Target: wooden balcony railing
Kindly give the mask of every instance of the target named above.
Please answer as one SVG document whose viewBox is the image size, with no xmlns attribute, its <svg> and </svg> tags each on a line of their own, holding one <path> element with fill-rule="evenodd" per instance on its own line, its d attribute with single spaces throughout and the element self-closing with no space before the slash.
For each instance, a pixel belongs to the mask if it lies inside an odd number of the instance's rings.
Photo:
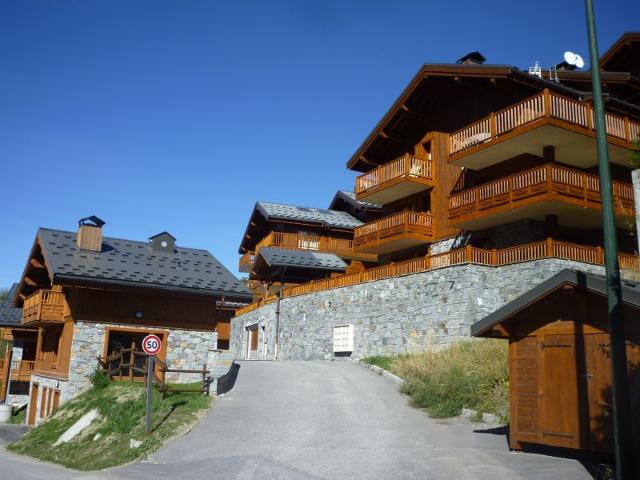
<svg viewBox="0 0 640 480">
<path fill-rule="evenodd" d="M 546 240 L 529 244 L 502 249 L 482 249 L 469 246 L 438 254 L 429 255 L 419 258 L 368 269 L 358 273 L 341 275 L 309 282 L 284 289 L 282 297 L 286 298 L 389 278 L 458 265 L 471 263 L 495 267 L 550 258 L 555 258 L 597 265 L 604 265 L 604 250 L 600 247 L 593 247 L 546 239 Z M 624 270 L 640 272 L 640 256 L 624 253 L 619 253 L 620 268 Z M 237 310 L 235 315 L 241 315 L 273 302 L 278 298 L 275 294 Z"/>
<path fill-rule="evenodd" d="M 11 378 L 12 382 L 26 382 L 30 381 L 31 374 L 34 369 L 35 361 L 26 361 L 11 361 Z M 5 370 L 6 366 L 4 361 L 6 360 L 0 359 L 0 381 L 4 382 L 6 373 Z"/>
<path fill-rule="evenodd" d="M 506 133 L 544 117 L 560 120 L 574 126 L 581 127 L 588 131 L 594 131 L 595 127 L 594 121 L 593 108 L 590 104 L 573 99 L 545 90 L 540 93 L 490 115 L 450 134 L 450 154 L 453 155 L 496 138 Z M 611 137 L 629 143 L 636 139 L 640 138 L 640 122 L 611 113 L 605 112 L 605 119 L 607 134 Z"/>
<path fill-rule="evenodd" d="M 449 197 L 449 219 L 454 222 L 459 222 L 478 218 L 501 211 L 508 211 L 528 204 L 557 200 L 587 208 L 597 209 L 601 208 L 599 176 L 551 164 L 547 164 L 460 192 Z M 617 212 L 622 215 L 633 215 L 634 207 L 633 188 L 631 184 L 614 181 L 613 186 L 614 201 Z"/>
<path fill-rule="evenodd" d="M 393 183 L 403 178 L 407 178 L 420 179 L 425 181 L 429 181 L 433 180 L 432 171 L 432 161 L 429 159 L 421 158 L 414 155 L 406 154 L 401 157 L 380 166 L 356 178 L 355 189 L 356 195 L 361 195 L 379 188 L 384 188 L 386 184 Z"/>
<path fill-rule="evenodd" d="M 357 227 L 354 231 L 354 242 L 357 249 L 366 246 L 378 245 L 388 241 L 393 237 L 411 235 L 422 235 L 427 240 L 431 239 L 433 234 L 433 218 L 431 214 L 423 212 L 403 211 Z"/>
<path fill-rule="evenodd" d="M 24 300 L 22 316 L 22 321 L 24 324 L 34 322 L 44 321 L 45 322 L 60 322 L 64 320 L 65 298 L 63 292 L 48 290 L 39 290 L 28 297 Z"/>
</svg>

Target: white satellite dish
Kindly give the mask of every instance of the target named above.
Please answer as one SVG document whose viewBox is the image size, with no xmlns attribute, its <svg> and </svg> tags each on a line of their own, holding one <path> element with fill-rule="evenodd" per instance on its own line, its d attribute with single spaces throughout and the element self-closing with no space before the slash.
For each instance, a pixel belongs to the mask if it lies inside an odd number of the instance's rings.
<svg viewBox="0 0 640 480">
<path fill-rule="evenodd" d="M 564 54 L 564 59 L 568 64 L 573 65 L 580 69 L 584 68 L 584 61 L 582 57 L 578 54 L 574 53 L 570 51 L 566 51 Z"/>
</svg>

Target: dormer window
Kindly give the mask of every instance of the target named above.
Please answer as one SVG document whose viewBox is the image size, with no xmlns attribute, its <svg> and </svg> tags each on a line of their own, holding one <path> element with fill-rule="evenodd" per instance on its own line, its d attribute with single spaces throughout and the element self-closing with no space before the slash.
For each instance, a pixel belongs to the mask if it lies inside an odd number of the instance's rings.
<svg viewBox="0 0 640 480">
<path fill-rule="evenodd" d="M 158 252 L 174 253 L 175 249 L 175 243 L 176 239 L 166 231 L 150 237 L 150 245 L 152 250 Z"/>
</svg>

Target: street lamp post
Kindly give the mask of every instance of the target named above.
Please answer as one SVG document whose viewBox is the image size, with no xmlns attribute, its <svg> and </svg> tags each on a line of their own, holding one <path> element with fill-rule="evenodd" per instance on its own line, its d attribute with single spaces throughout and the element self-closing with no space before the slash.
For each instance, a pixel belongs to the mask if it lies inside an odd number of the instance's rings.
<svg viewBox="0 0 640 480">
<path fill-rule="evenodd" d="M 593 4 L 593 0 L 585 0 L 589 43 L 589 50 L 592 79 L 593 101 L 602 206 L 606 277 L 611 350 L 614 442 L 617 480 L 631 480 L 634 474 L 632 437 L 630 422 L 630 406 L 626 351 L 626 343 L 624 325 L 620 273 L 617 254 L 617 242 L 606 128 L 601 87 L 599 61 Z"/>
</svg>

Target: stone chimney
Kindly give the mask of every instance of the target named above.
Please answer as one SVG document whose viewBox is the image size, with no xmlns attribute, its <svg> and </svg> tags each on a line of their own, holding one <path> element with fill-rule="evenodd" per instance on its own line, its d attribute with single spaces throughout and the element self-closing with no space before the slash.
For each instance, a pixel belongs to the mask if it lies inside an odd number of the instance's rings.
<svg viewBox="0 0 640 480">
<path fill-rule="evenodd" d="M 480 65 L 485 63 L 486 59 L 480 52 L 476 51 L 475 52 L 471 52 L 457 60 L 455 63 L 465 65 Z"/>
<path fill-rule="evenodd" d="M 91 217 L 82 218 L 79 222 L 79 226 L 77 236 L 77 245 L 79 249 L 97 252 L 101 252 L 102 248 L 102 228 L 105 222 L 96 216 L 89 216 Z"/>
</svg>

